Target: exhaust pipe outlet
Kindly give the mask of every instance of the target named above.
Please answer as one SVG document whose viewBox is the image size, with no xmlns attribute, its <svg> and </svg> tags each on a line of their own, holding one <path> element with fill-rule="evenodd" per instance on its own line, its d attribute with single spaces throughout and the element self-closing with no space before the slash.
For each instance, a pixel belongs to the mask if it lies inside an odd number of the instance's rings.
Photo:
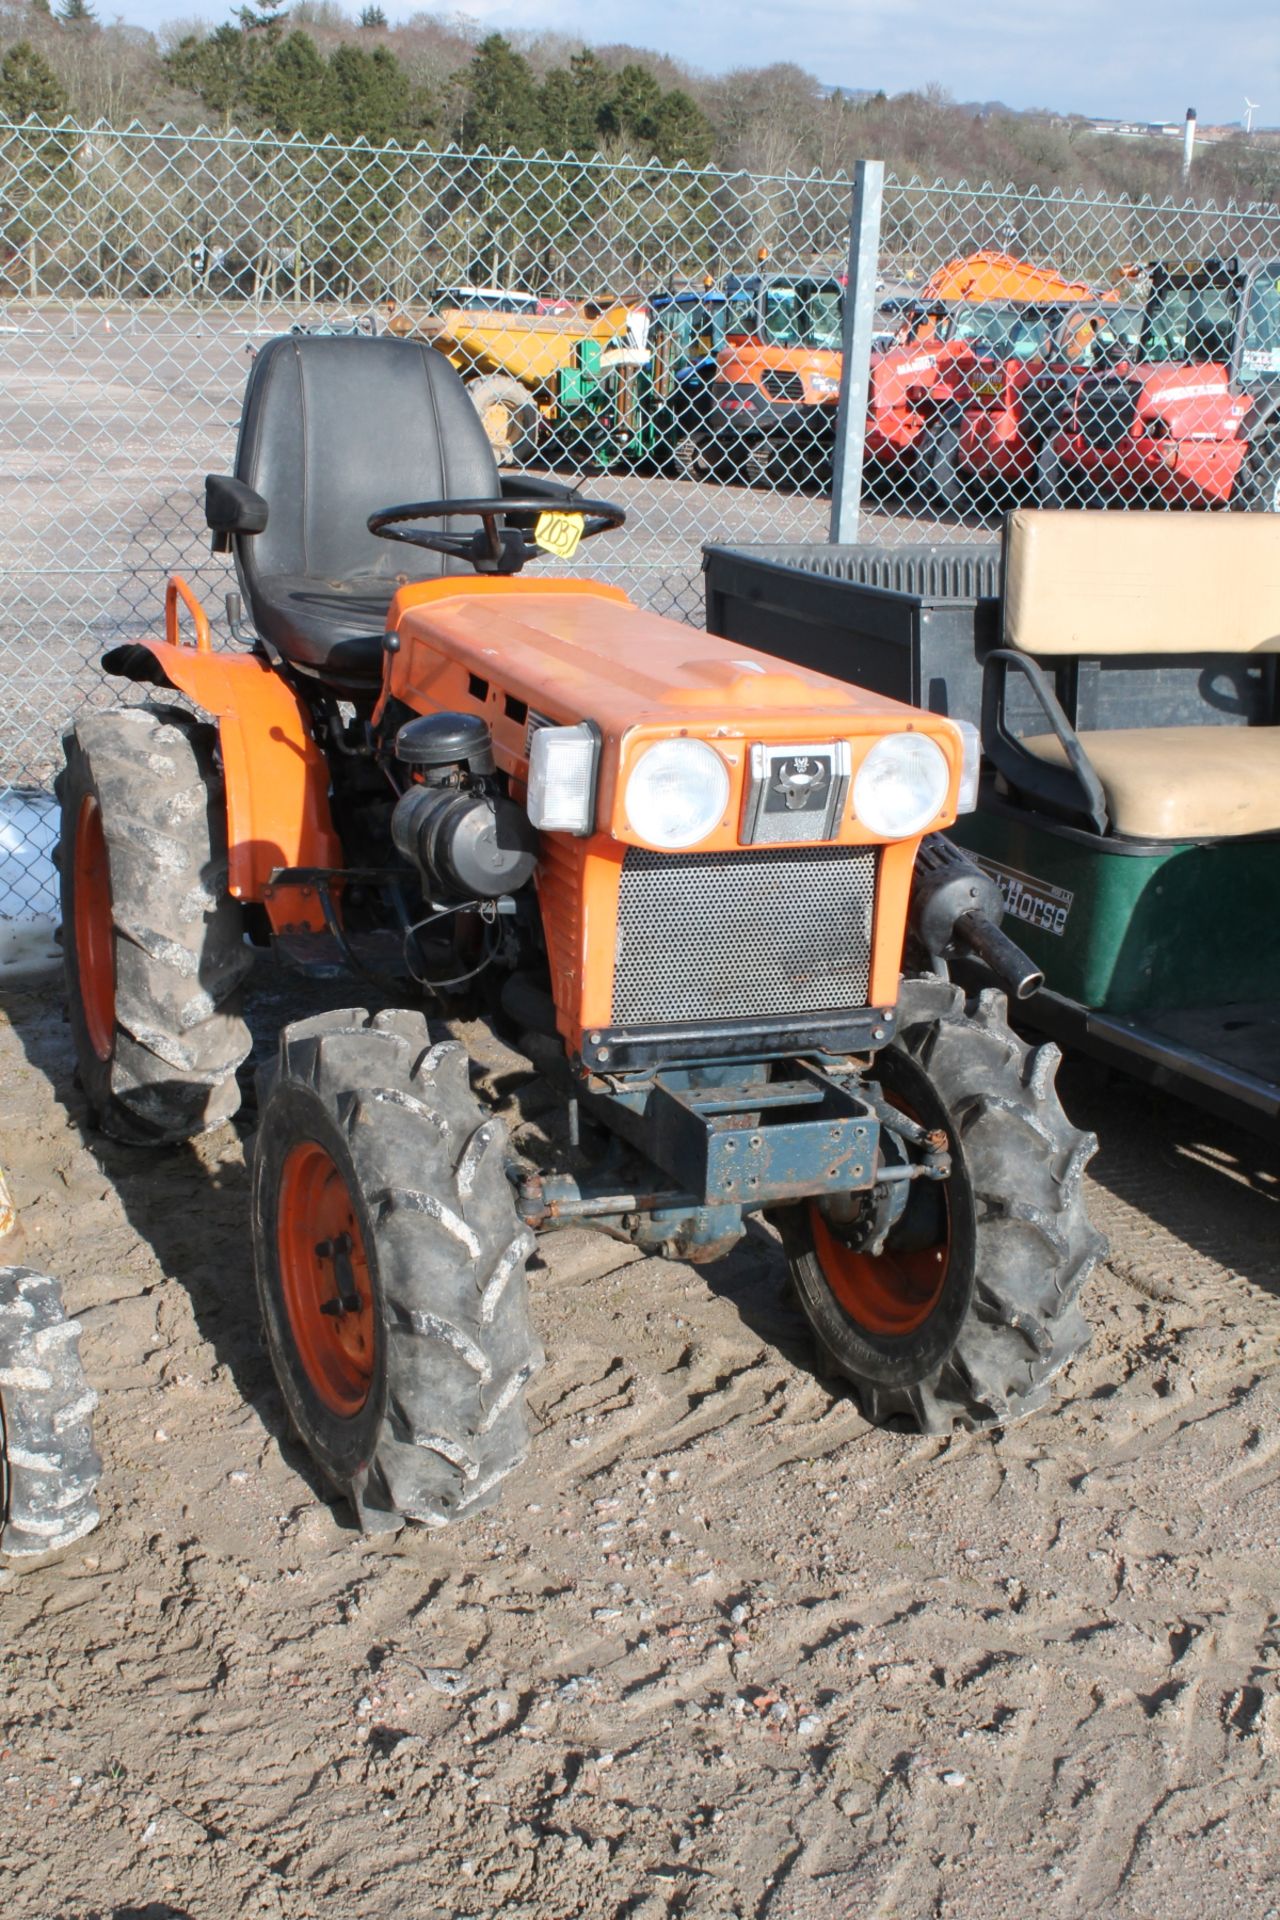
<svg viewBox="0 0 1280 1920">
<path fill-rule="evenodd" d="M 1006 988 L 1013 999 L 1020 1001 L 1028 999 L 1044 985 L 1044 974 L 1018 946 L 1002 930 L 983 914 L 971 912 L 960 916 L 954 930 L 956 942 L 982 960 Z"/>
<path fill-rule="evenodd" d="M 913 880 L 910 917 L 911 932 L 930 955 L 938 958 L 957 946 L 981 959 L 1017 1001 L 1027 999 L 1043 985 L 1043 973 L 1000 928 L 1005 905 L 997 883 L 942 834 L 931 834 L 921 842 Z"/>
</svg>

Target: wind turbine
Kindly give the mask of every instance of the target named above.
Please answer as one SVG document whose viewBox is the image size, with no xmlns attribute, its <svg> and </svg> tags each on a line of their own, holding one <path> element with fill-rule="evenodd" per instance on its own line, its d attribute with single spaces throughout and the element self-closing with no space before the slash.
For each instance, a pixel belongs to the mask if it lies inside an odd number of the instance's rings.
<svg viewBox="0 0 1280 1920">
<path fill-rule="evenodd" d="M 1253 114 L 1257 110 L 1259 103 L 1252 102 L 1246 95 L 1244 102 L 1246 110 L 1246 120 L 1245 129 L 1246 135 L 1250 135 L 1252 131 L 1252 122 Z"/>
</svg>

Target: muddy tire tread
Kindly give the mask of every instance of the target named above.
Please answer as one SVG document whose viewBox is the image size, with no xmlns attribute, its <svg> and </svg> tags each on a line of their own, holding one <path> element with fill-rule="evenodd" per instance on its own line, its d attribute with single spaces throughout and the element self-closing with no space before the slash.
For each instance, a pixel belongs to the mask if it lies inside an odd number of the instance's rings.
<svg viewBox="0 0 1280 1920">
<path fill-rule="evenodd" d="M 270 1128 L 272 1093 L 285 1081 L 310 1088 L 344 1136 L 375 1230 L 372 1248 L 381 1288 L 386 1358 L 386 1396 L 365 1465 L 343 1477 L 318 1462 L 351 1503 L 366 1531 L 394 1530 L 410 1520 L 438 1528 L 488 1504 L 529 1450 L 525 1389 L 544 1358 L 530 1321 L 526 1263 L 535 1241 L 517 1214 L 506 1170 L 507 1140 L 502 1121 L 486 1113 L 470 1088 L 467 1054 L 454 1040 L 438 1038 L 421 1012 L 351 1009 L 296 1022 L 282 1033 L 278 1061 L 259 1078 L 262 1125 Z M 259 1284 L 273 1362 L 295 1428 L 306 1438 L 309 1415 L 296 1381 L 280 1356 L 280 1322 L 264 1282 L 264 1200 L 255 1161 L 255 1242 L 259 1249 Z"/>
<path fill-rule="evenodd" d="M 0 1560 L 25 1561 L 62 1552 L 86 1536 L 100 1521 L 95 1495 L 102 1465 L 94 1448 L 92 1418 L 98 1397 L 86 1380 L 79 1354 L 79 1323 L 65 1316 L 59 1285 L 51 1276 L 25 1266 L 0 1265 L 0 1517 Z"/>
<path fill-rule="evenodd" d="M 1071 1125 L 1054 1088 L 1060 1052 L 1053 1042 L 1031 1046 L 1009 1028 L 1005 994 L 989 988 L 969 998 L 951 982 L 920 978 L 903 984 L 897 1044 L 928 1072 L 950 1113 L 976 1200 L 975 1298 L 951 1351 L 927 1377 L 915 1384 L 888 1386 L 851 1377 L 828 1345 L 823 1357 L 827 1370 L 848 1376 L 865 1414 L 875 1423 L 935 1433 L 1006 1425 L 1044 1406 L 1056 1377 L 1088 1346 L 1091 1332 L 1078 1304 L 1082 1289 L 1107 1246 L 1087 1218 L 1081 1176 L 1097 1145 L 1096 1137 Z M 797 1272 L 798 1292 L 804 1305 L 804 1273 Z"/>
<path fill-rule="evenodd" d="M 215 727 L 174 706 L 140 705 L 81 715 L 64 738 L 65 765 L 56 787 L 71 815 L 88 779 L 99 800 L 110 869 L 116 957 L 116 1041 L 105 1073 L 99 1074 L 81 1046 L 82 1077 L 103 1130 L 132 1144 L 171 1144 L 191 1138 L 232 1118 L 240 1104 L 237 1070 L 250 1051 L 250 1033 L 240 1013 L 243 983 L 252 965 L 252 952 L 244 943 L 242 910 L 228 894 L 224 786 L 217 759 Z M 69 866 L 73 817 L 65 821 L 62 852 L 64 925 L 72 926 Z M 68 945 L 68 987 L 74 1003 L 76 992 Z"/>
</svg>

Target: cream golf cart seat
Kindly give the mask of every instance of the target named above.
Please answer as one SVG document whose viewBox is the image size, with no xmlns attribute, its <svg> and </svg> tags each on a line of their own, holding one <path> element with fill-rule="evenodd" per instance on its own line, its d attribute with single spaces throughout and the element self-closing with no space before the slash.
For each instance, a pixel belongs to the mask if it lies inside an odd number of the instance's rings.
<svg viewBox="0 0 1280 1920">
<path fill-rule="evenodd" d="M 1215 513 L 1025 511 L 1009 515 L 1004 547 L 1003 646 L 987 658 L 983 715 L 984 745 L 1005 788 L 1037 807 L 1101 833 L 1152 841 L 1194 841 L 1280 832 L 1280 516 Z M 1191 724 L 1081 725 L 1089 705 L 1114 718 L 1117 701 L 1072 699 L 1077 724 L 1069 720 L 1045 670 L 1060 684 L 1085 664 L 1127 687 L 1122 716 L 1162 709 Z M 1008 692 L 1011 675 L 1025 679 L 1052 731 L 1017 735 L 1009 727 Z"/>
</svg>

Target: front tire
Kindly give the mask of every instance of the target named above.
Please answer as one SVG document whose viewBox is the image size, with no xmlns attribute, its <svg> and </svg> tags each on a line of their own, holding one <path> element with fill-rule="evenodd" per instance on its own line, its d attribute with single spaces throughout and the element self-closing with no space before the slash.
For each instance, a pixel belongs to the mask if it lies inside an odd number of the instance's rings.
<svg viewBox="0 0 1280 1920">
<path fill-rule="evenodd" d="M 79 1325 L 64 1314 L 60 1289 L 54 1278 L 23 1266 L 0 1266 L 0 1560 L 33 1561 L 64 1551 L 91 1532 L 99 1518 L 95 1495 L 101 1465 L 93 1446 L 92 1417 L 97 1397 L 84 1375 L 78 1352 Z"/>
<path fill-rule="evenodd" d="M 850 1381 L 869 1420 L 934 1433 L 1007 1424 L 1045 1404 L 1053 1378 L 1089 1344 L 1089 1329 L 1078 1307 L 1078 1294 L 1106 1244 L 1089 1222 L 1082 1195 L 1082 1174 L 1098 1142 L 1068 1123 L 1053 1085 L 1060 1052 L 1051 1042 L 1031 1049 L 1008 1028 L 1004 994 L 988 989 L 970 1000 L 949 982 L 920 980 L 903 983 L 898 1038 L 877 1057 L 885 1096 L 928 1128 L 946 1131 L 952 1176 L 940 1186 L 914 1181 L 910 1206 L 879 1252 L 850 1252 L 815 1203 L 782 1216 L 794 1285 L 830 1370 Z"/>
<path fill-rule="evenodd" d="M 253 1162 L 253 1232 L 258 1288 L 271 1360 L 293 1425 L 329 1482 L 350 1501 L 365 1531 L 394 1531 L 411 1520 L 439 1527 L 489 1503 L 528 1450 L 526 1388 L 543 1357 L 529 1319 L 526 1263 L 535 1240 L 517 1216 L 505 1168 L 506 1132 L 470 1092 L 466 1054 L 455 1042 L 433 1042 L 423 1014 L 348 1010 L 298 1022 L 283 1031 L 277 1063 L 260 1077 L 260 1117 Z"/>
<path fill-rule="evenodd" d="M 960 464 L 962 415 L 960 420 L 943 413 L 926 431 L 919 445 L 917 464 L 923 501 L 928 510 L 938 516 L 959 515 L 971 504 L 968 484 Z"/>
<path fill-rule="evenodd" d="M 82 715 L 64 738 L 65 765 L 56 782 L 62 813 L 60 864 L 64 959 L 70 1019 L 82 1086 L 102 1130 L 133 1145 L 178 1143 L 230 1119 L 240 1105 L 236 1071 L 250 1049 L 250 1033 L 240 1014 L 240 988 L 253 960 L 243 937 L 243 912 L 227 893 L 225 804 L 212 727 L 177 709 L 140 706 Z"/>
<path fill-rule="evenodd" d="M 1280 441 L 1268 440 L 1250 448 L 1233 492 L 1231 504 L 1239 511 L 1273 513 L 1280 513 Z"/>
</svg>

